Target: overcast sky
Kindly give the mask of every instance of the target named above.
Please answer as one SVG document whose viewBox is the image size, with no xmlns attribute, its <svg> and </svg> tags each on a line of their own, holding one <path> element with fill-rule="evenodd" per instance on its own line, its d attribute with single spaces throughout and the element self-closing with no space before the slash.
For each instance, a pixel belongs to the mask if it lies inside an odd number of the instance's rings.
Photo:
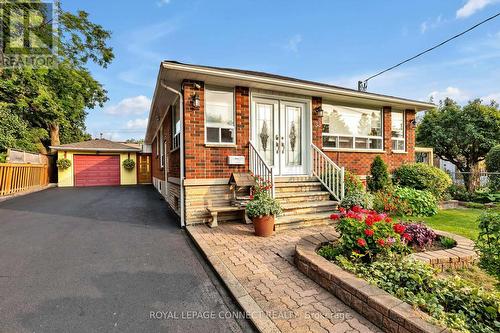
<svg viewBox="0 0 500 333">
<path fill-rule="evenodd" d="M 79 8 L 90 13 L 91 19 L 113 33 L 111 44 L 114 48 L 116 59 L 107 69 L 91 66 L 92 73 L 107 89 L 110 100 L 104 108 L 90 110 L 87 122 L 87 130 L 96 137 L 101 131 L 109 139 L 143 138 L 155 82 L 161 60 L 167 59 L 197 64 L 257 70 L 356 88 L 358 81 L 421 51 L 451 36 L 500 11 L 500 0 L 395 1 L 385 0 L 280 1 L 152 0 L 133 1 L 123 0 L 94 0 L 76 1 L 62 0 L 63 8 L 73 11 Z M 455 41 L 414 61 L 369 82 L 368 91 L 428 101 L 431 96 L 438 100 L 448 96 L 463 104 L 474 97 L 500 100 L 500 17 Z"/>
</svg>

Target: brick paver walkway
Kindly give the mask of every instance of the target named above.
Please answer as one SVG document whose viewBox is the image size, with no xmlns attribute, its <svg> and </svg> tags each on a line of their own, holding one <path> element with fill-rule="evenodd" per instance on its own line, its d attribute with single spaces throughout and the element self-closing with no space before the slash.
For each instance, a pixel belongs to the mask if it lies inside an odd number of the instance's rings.
<svg viewBox="0 0 500 333">
<path fill-rule="evenodd" d="M 204 225 L 188 226 L 190 232 L 195 239 L 209 246 L 212 253 L 215 253 L 236 278 L 246 291 L 282 332 L 333 332 L 337 333 L 348 332 L 381 332 L 378 328 L 324 289 L 297 270 L 293 263 L 293 256 L 296 243 L 303 237 L 321 232 L 332 232 L 332 227 L 324 226 L 282 231 L 269 238 L 257 237 L 253 235 L 253 227 L 250 225 L 221 223 L 218 228 L 211 229 Z"/>
</svg>

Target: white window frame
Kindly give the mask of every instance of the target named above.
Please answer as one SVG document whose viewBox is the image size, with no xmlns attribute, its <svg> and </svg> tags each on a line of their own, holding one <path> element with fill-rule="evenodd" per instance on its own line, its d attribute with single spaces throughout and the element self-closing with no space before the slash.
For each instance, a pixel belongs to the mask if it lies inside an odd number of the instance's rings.
<svg viewBox="0 0 500 333">
<path fill-rule="evenodd" d="M 163 130 L 163 126 L 161 126 L 160 131 L 160 157 L 161 161 L 160 162 L 160 166 L 163 170 L 165 164 L 164 161 L 164 153 L 165 149 L 164 148 L 165 144 L 164 143 Z"/>
<path fill-rule="evenodd" d="M 323 146 L 322 150 L 329 151 L 355 151 L 378 152 L 384 152 L 384 112 L 383 108 L 378 109 L 361 106 L 356 106 L 348 105 L 352 107 L 362 108 L 367 110 L 371 110 L 380 112 L 381 136 L 372 136 L 340 135 L 328 133 L 323 132 L 323 117 L 321 122 L 322 136 L 322 146 L 323 144 L 323 137 L 335 137 L 336 147 L 327 147 Z M 381 144 L 381 148 L 356 148 L 356 139 L 360 139 L 367 139 L 367 146 L 371 141 L 369 140 L 380 140 Z M 352 139 L 352 148 L 339 148 L 340 138 L 347 138 Z M 322 103 L 334 106 L 343 106 L 342 104 L 334 103 L 327 101 Z"/>
<path fill-rule="evenodd" d="M 216 145 L 220 146 L 235 145 L 236 143 L 236 96 L 235 87 L 228 87 L 205 85 L 204 111 L 204 121 L 205 143 L 207 145 Z M 219 91 L 232 92 L 233 96 L 233 125 L 227 125 L 220 127 L 216 127 L 219 128 L 219 142 L 209 142 L 207 138 L 207 117 L 206 118 L 207 108 L 207 96 L 206 91 L 208 90 L 215 91 Z M 220 142 L 221 136 L 221 129 L 226 128 L 233 130 L 233 138 L 232 142 Z M 209 127 L 216 128 L 212 126 L 208 126 Z"/>
<path fill-rule="evenodd" d="M 179 113 L 180 111 L 176 103 L 172 107 L 172 145 L 171 150 L 173 151 L 179 149 L 180 145 L 180 132 L 181 134 L 180 127 L 178 132 L 177 132 L 175 119 L 175 115 L 176 109 Z M 179 120 L 180 118 L 180 113 L 179 115 Z"/>
<path fill-rule="evenodd" d="M 394 152 L 406 152 L 406 112 L 403 110 L 391 110 L 391 150 Z M 393 137 L 392 134 L 393 126 L 392 128 L 393 114 L 395 113 L 399 113 L 403 115 L 403 137 L 401 138 L 397 137 Z M 403 150 L 394 149 L 394 142 L 400 142 L 402 141 L 403 143 Z"/>
</svg>

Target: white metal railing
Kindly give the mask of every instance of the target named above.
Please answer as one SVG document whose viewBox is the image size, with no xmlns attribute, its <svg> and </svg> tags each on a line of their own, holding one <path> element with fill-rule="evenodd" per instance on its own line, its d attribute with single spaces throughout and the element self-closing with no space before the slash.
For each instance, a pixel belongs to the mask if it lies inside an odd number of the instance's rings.
<svg viewBox="0 0 500 333">
<path fill-rule="evenodd" d="M 344 196 L 344 168 L 340 167 L 336 164 L 323 152 L 319 148 L 313 144 L 311 144 L 312 152 L 312 173 L 338 201 L 342 200 Z"/>
<path fill-rule="evenodd" d="M 273 168 L 268 165 L 260 154 L 255 147 L 252 142 L 249 142 L 249 167 L 252 174 L 257 177 L 258 181 L 260 185 L 265 185 L 269 184 L 271 188 L 268 191 L 273 199 L 275 195 L 274 182 Z"/>
</svg>

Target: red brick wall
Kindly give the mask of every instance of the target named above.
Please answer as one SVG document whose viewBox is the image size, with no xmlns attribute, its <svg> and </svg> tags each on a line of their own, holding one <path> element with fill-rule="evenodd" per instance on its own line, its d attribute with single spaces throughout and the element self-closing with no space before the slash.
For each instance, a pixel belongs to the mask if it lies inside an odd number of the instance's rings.
<svg viewBox="0 0 500 333">
<path fill-rule="evenodd" d="M 405 163 L 414 162 L 415 132 L 415 128 L 411 123 L 415 118 L 415 111 L 411 110 L 406 110 L 406 145 L 407 149 L 406 153 L 392 153 L 391 130 L 391 107 L 384 107 L 383 114 L 384 147 L 384 152 L 350 152 L 324 151 L 330 158 L 340 166 L 343 166 L 350 171 L 359 175 L 369 175 L 370 165 L 376 155 L 380 155 L 387 164 L 390 171 Z M 313 140 L 318 147 L 322 147 L 322 142 L 320 137 Z M 316 117 L 313 112 L 313 128 L 314 126 Z M 314 135 L 318 135 L 316 130 L 313 129 Z"/>
<path fill-rule="evenodd" d="M 164 173 L 160 166 L 160 157 L 157 153 L 157 144 L 158 136 L 153 140 L 152 145 L 152 174 L 154 178 L 158 178 L 159 179 L 164 180 Z"/>
<path fill-rule="evenodd" d="M 233 147 L 206 147 L 205 142 L 204 113 L 204 87 L 202 82 L 198 82 L 200 89 L 195 88 L 194 82 L 186 81 L 184 85 L 184 120 L 185 142 L 185 175 L 186 179 L 215 178 L 228 178 L 234 172 L 248 172 L 248 146 L 250 129 L 249 124 L 250 108 L 249 89 L 245 87 L 236 87 L 235 92 L 236 116 L 235 120 L 236 126 L 236 145 Z M 227 157 L 231 155 L 245 156 L 245 166 L 232 166 L 227 164 Z M 198 108 L 192 106 L 191 97 L 194 93 L 198 93 L 201 104 Z"/>
</svg>

